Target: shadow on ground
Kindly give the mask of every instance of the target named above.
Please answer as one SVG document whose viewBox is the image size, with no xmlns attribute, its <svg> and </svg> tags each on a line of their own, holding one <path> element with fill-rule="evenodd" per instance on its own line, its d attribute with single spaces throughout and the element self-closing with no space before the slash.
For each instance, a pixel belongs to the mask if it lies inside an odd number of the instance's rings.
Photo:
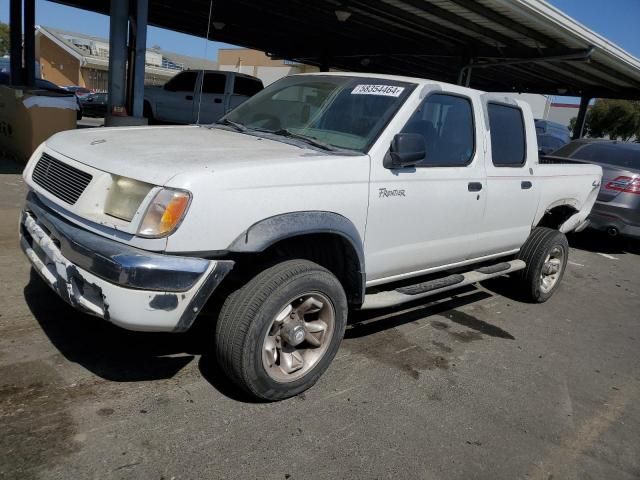
<svg viewBox="0 0 640 480">
<path fill-rule="evenodd" d="M 62 301 L 32 269 L 30 280 L 24 291 L 25 300 L 33 315 L 55 347 L 69 360 L 82 366 L 103 379 L 118 382 L 151 381 L 172 378 L 199 355 L 198 367 L 202 375 L 214 388 L 227 397 L 244 402 L 254 402 L 251 398 L 229 381 L 211 353 L 214 336 L 213 328 L 216 309 L 206 312 L 188 333 L 145 333 L 128 331 L 77 311 Z M 513 340 L 512 335 L 498 327 L 456 309 L 490 297 L 489 293 L 469 287 L 456 292 L 453 297 L 444 295 L 432 297 L 390 309 L 351 313 L 345 338 L 352 339 L 364 337 L 411 322 L 423 321 L 434 315 L 441 315 L 453 322 L 473 330 L 477 334 Z M 440 322 L 431 322 L 432 328 L 440 328 Z"/>
<path fill-rule="evenodd" d="M 14 159 L 8 157 L 2 152 L 0 152 L 0 174 L 21 174 L 26 166 L 25 162 L 20 162 Z"/>
<path fill-rule="evenodd" d="M 568 239 L 571 247 L 595 253 L 618 254 L 628 253 L 640 255 L 640 241 L 635 239 L 620 236 L 610 237 L 603 232 L 587 229 L 585 231 L 568 235 Z"/>
</svg>

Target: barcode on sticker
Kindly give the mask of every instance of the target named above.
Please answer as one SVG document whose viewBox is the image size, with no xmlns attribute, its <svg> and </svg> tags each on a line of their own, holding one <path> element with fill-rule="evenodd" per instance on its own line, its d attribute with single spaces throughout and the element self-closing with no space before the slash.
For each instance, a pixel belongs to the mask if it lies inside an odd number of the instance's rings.
<svg viewBox="0 0 640 480">
<path fill-rule="evenodd" d="M 351 94 L 368 95 L 379 95 L 384 96 L 399 97 L 404 90 L 404 87 L 395 86 L 391 85 L 380 85 L 364 84 L 360 84 L 355 86 L 351 93 Z"/>
</svg>

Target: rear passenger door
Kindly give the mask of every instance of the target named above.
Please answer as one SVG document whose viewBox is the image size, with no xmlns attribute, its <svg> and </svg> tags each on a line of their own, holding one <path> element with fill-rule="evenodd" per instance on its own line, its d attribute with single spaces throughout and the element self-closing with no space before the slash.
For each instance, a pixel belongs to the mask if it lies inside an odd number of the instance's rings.
<svg viewBox="0 0 640 480">
<path fill-rule="evenodd" d="M 178 74 L 168 81 L 157 101 L 155 114 L 156 118 L 163 121 L 187 124 L 192 122 L 192 117 L 194 98 L 194 91 L 198 77 L 198 71 L 185 71 Z"/>
<path fill-rule="evenodd" d="M 538 178 L 534 176 L 538 153 L 534 141 L 526 142 L 535 138 L 535 127 L 530 109 L 527 103 L 507 98 L 494 99 L 490 96 L 483 96 L 485 112 L 489 122 L 489 138 L 486 162 L 487 184 L 487 203 L 484 221 L 487 254 L 518 250 L 530 234 L 533 220 L 538 206 L 540 187 Z"/>
<path fill-rule="evenodd" d="M 222 72 L 205 72 L 201 85 L 197 85 L 197 94 L 194 102 L 192 123 L 207 124 L 215 122 L 223 116 L 225 112 L 225 95 L 227 92 L 227 81 L 228 75 Z"/>
</svg>

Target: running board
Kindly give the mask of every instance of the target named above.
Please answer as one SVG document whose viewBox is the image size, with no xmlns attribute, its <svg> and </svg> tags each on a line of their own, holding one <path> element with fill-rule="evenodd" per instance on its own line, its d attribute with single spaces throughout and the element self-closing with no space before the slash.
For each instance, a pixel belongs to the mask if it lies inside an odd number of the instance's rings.
<svg viewBox="0 0 640 480">
<path fill-rule="evenodd" d="M 395 290 L 366 295 L 361 310 L 384 308 L 397 305 L 468 285 L 513 272 L 524 269 L 526 265 L 524 261 L 520 260 L 513 260 L 488 267 L 484 267 L 464 273 L 451 275 L 437 279 L 413 285 L 402 287 Z"/>
</svg>

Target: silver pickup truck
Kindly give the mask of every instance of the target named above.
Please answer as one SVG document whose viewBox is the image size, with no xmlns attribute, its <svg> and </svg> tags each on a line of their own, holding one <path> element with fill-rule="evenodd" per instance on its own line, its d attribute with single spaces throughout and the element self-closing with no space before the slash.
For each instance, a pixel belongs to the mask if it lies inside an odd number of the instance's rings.
<svg viewBox="0 0 640 480">
<path fill-rule="evenodd" d="M 144 105 L 144 115 L 152 125 L 156 121 L 179 124 L 210 123 L 216 121 L 229 111 L 237 106 L 264 88 L 261 80 L 252 76 L 235 72 L 204 70 L 185 70 L 172 77 L 163 87 L 149 87 L 145 88 Z"/>
</svg>

